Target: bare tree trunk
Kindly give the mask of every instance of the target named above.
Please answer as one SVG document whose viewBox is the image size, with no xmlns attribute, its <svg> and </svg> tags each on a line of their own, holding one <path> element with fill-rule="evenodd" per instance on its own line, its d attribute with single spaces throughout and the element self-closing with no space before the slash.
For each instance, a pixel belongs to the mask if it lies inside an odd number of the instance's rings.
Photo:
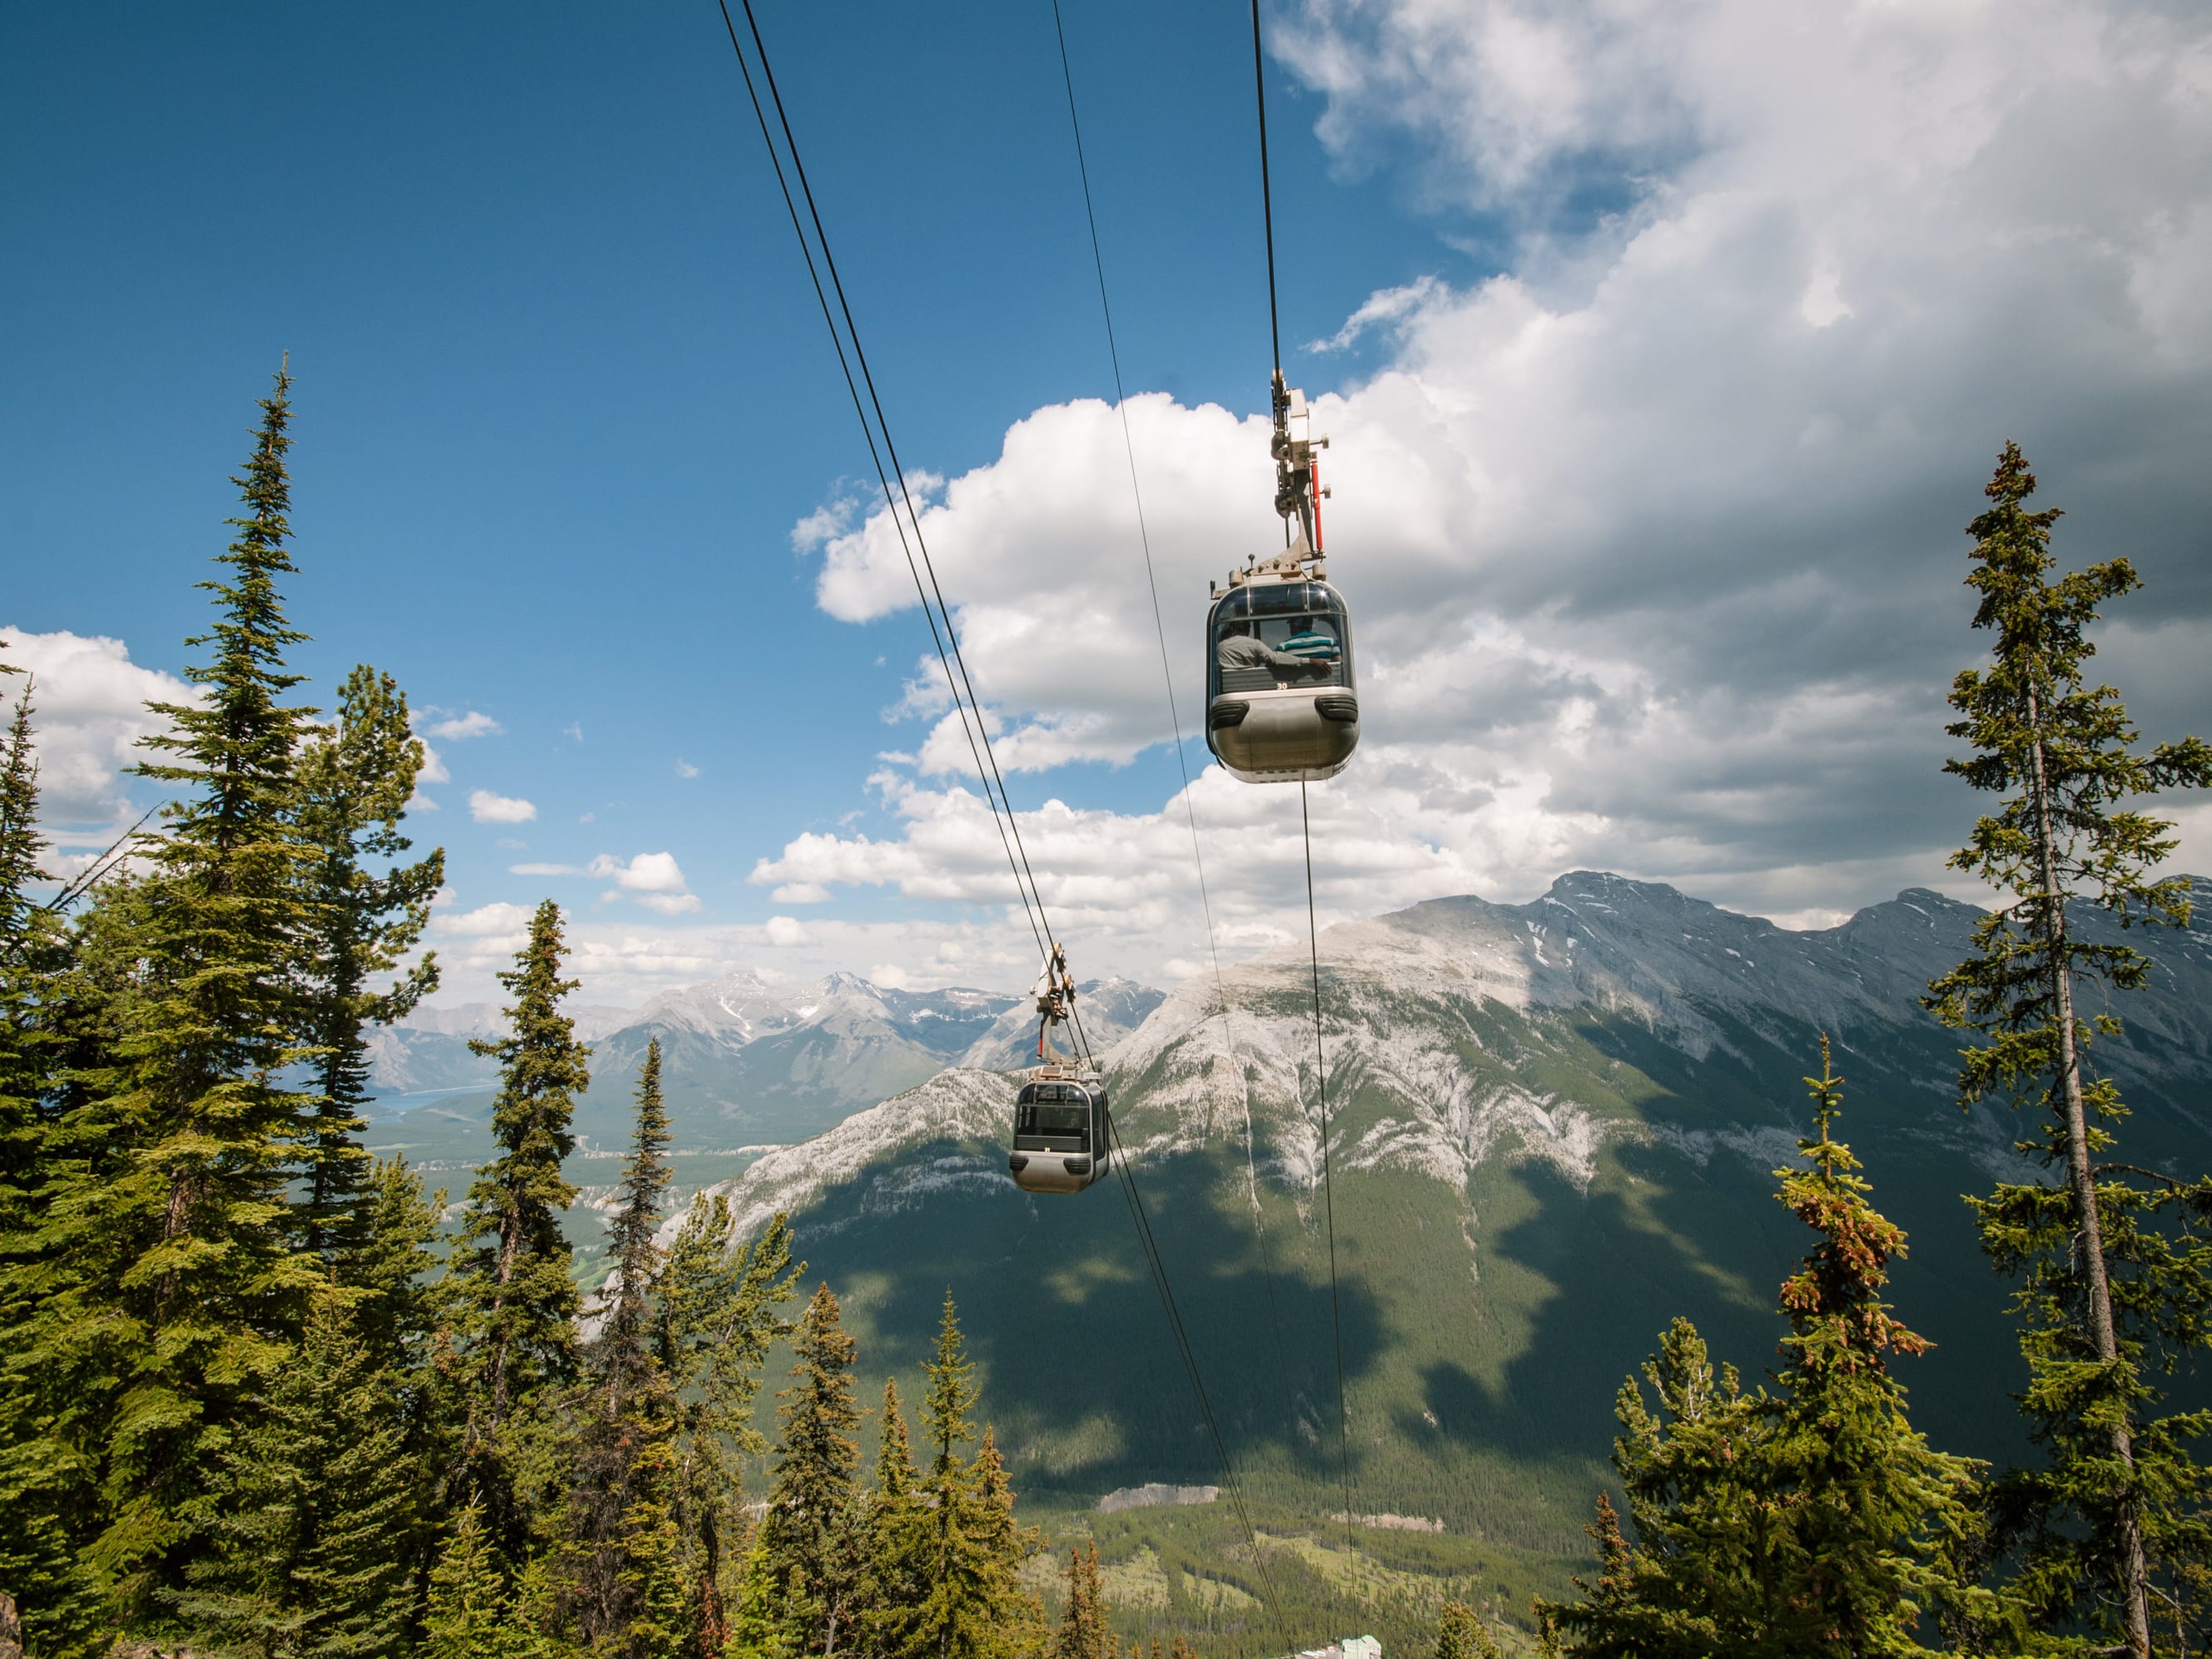
<svg viewBox="0 0 2212 1659">
<path fill-rule="evenodd" d="M 2032 740 L 2033 807 L 2045 898 L 2043 917 L 2052 978 L 2053 1012 L 2059 1036 L 2058 1079 L 2064 1122 L 2069 1180 L 2076 1207 L 2087 1283 L 2090 1335 L 2099 1360 L 2109 1365 L 2117 1357 L 2117 1340 L 2087 1128 L 2063 902 L 2059 887 L 2045 756 L 2039 735 Z M 2150 1650 L 2147 1565 L 2132 1492 L 2123 1500 L 2118 1522 L 2126 1636 L 2130 1654 L 2149 1659 Z M 2130 1429 L 2124 1420 L 2112 1430 L 2112 1452 L 2132 1480 L 2134 1464 Z M 2031 687 L 2027 701 L 2031 731 L 2039 722 L 2038 698 Z"/>
</svg>

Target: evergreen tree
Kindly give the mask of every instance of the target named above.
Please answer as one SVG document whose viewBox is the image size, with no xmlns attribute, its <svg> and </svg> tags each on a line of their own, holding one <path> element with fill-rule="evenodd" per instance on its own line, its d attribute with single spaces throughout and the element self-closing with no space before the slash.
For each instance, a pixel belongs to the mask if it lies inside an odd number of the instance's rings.
<svg viewBox="0 0 2212 1659">
<path fill-rule="evenodd" d="M 796 1651 L 788 1632 L 788 1622 L 779 1605 L 776 1576 L 764 1542 L 757 1534 L 745 1558 L 737 1592 L 733 1597 L 727 1641 L 722 1650 L 725 1659 L 791 1659 Z"/>
<path fill-rule="evenodd" d="M 1458 1600 L 1447 1600 L 1441 1611 L 1435 1659 L 1503 1659 L 1503 1655 L 1474 1607 Z"/>
<path fill-rule="evenodd" d="M 562 1162 L 573 1149 L 573 1096 L 588 1085 L 588 1049 L 574 1039 L 572 1022 L 558 1006 L 576 983 L 561 978 L 562 931 L 559 908 L 550 900 L 538 906 L 514 969 L 500 979 L 516 1000 L 507 1011 L 512 1034 L 500 1042 L 471 1043 L 475 1051 L 500 1059 L 502 1079 L 492 1116 L 499 1157 L 478 1171 L 448 1266 L 456 1313 L 468 1351 L 467 1453 L 473 1464 L 493 1455 L 519 1405 L 574 1376 L 576 1357 L 578 1294 L 560 1218 L 576 1192 L 562 1174 Z M 483 1492 L 498 1530 L 511 1534 L 520 1518 L 512 1512 L 512 1492 Z"/>
<path fill-rule="evenodd" d="M 74 1084 L 51 1139 L 54 1162 L 36 1248 L 48 1267 L 26 1345 L 69 1406 L 50 1431 L 97 1482 L 102 1523 L 82 1553 L 127 1620 L 152 1615 L 158 1589 L 179 1587 L 210 1515 L 206 1492 L 244 1402 L 282 1363 L 320 1275 L 293 1250 L 284 1180 L 299 1154 L 300 1098 L 276 1080 L 300 1052 L 295 966 L 307 921 L 300 894 L 301 850 L 292 819 L 295 755 L 310 711 L 283 701 L 300 678 L 284 668 L 284 651 L 304 637 L 286 625 L 276 581 L 293 569 L 287 550 L 289 377 L 279 374 L 240 486 L 247 508 L 211 590 L 217 605 L 210 660 L 186 672 L 206 695 L 198 703 L 149 705 L 171 727 L 149 744 L 168 757 L 139 770 L 179 792 L 161 834 L 142 843 L 151 872 L 114 890 L 87 947 L 112 950 L 127 1020 Z"/>
<path fill-rule="evenodd" d="M 1793 1650 L 1814 1656 L 1918 1652 L 1915 1633 L 1922 1613 L 1987 1611 L 1987 1601 L 1960 1581 L 1953 1547 L 1972 1526 L 1972 1466 L 1935 1451 L 1908 1424 L 1905 1391 L 1890 1372 L 1887 1355 L 1921 1355 L 1932 1345 L 1905 1327 L 1881 1299 L 1892 1261 L 1905 1255 L 1905 1234 L 1873 1208 L 1857 1159 L 1831 1132 L 1840 1112 L 1843 1079 L 1833 1074 L 1829 1042 L 1821 1036 L 1821 1076 L 1805 1079 L 1814 1097 L 1816 1136 L 1798 1141 L 1807 1167 L 1778 1170 L 1781 1201 L 1821 1239 L 1780 1292 L 1792 1332 L 1784 1341 L 1783 1397 L 1771 1454 L 1779 1486 L 1801 1496 L 1789 1528 L 1788 1559 L 1793 1577 L 1784 1640 Z"/>
<path fill-rule="evenodd" d="M 340 689 L 337 720 L 317 732 L 299 757 L 296 815 L 308 857 L 305 1037 L 313 1052 L 318 1088 L 307 1131 L 307 1179 L 300 1217 L 307 1249 L 340 1255 L 358 1244 L 368 1156 L 359 1142 L 371 1073 L 365 1031 L 402 1018 L 437 985 L 434 954 L 386 981 L 419 939 L 445 870 L 442 848 L 411 864 L 376 870 L 410 849 L 398 826 L 426 756 L 422 744 L 410 734 L 406 699 L 389 675 L 356 666 Z"/>
<path fill-rule="evenodd" d="M 422 1659 L 538 1659 L 547 1650 L 520 1618 L 517 1600 L 507 1585 L 496 1551 L 483 1524 L 481 1506 L 472 1503 L 464 1508 L 430 1577 L 424 1639 L 418 1650 Z"/>
<path fill-rule="evenodd" d="M 1036 1529 L 1021 1528 L 1015 1518 L 1015 1497 L 996 1445 L 994 1430 L 988 1424 L 969 1473 L 974 1493 L 973 1547 L 981 1565 L 977 1591 L 987 1609 L 985 1616 L 994 1633 L 993 1652 L 1006 1656 L 1041 1655 L 1049 1642 L 1042 1604 L 1021 1585 L 1018 1574 L 1024 1562 L 1043 1547 Z M 1099 1616 L 1105 1617 L 1102 1598 Z"/>
<path fill-rule="evenodd" d="M 595 1382 L 614 1411 L 621 1399 L 659 1369 L 652 1330 L 652 1299 L 658 1285 L 662 1255 L 654 1243 L 672 1177 L 666 1152 L 672 1138 L 661 1086 L 662 1059 L 658 1037 L 650 1039 L 638 1083 L 636 1121 L 631 1153 L 624 1166 L 609 1245 L 615 1264 L 611 1291 L 594 1353 Z"/>
<path fill-rule="evenodd" d="M 445 1189 L 426 1194 L 421 1179 L 401 1156 L 373 1161 L 366 1180 L 362 1239 L 335 1267 L 336 1279 L 352 1293 L 355 1325 L 374 1365 L 393 1377 L 416 1378 L 428 1363 L 430 1345 L 441 1322 L 444 1290 L 433 1278 L 440 1259 L 434 1248 L 447 1198 Z"/>
<path fill-rule="evenodd" d="M 2040 1107 L 2045 1120 L 2030 1146 L 2057 1177 L 2055 1183 L 2003 1183 L 1974 1206 L 1986 1254 L 2022 1286 L 2016 1299 L 2032 1381 L 2021 1402 L 2046 1465 L 2008 1478 L 1999 1511 L 2022 1567 L 2019 1586 L 2048 1628 L 2079 1622 L 2118 1635 L 2129 1653 L 2149 1654 L 2153 1571 L 2161 1558 L 2176 1577 L 2203 1554 L 2203 1476 L 2187 1449 L 2212 1419 L 2157 1413 L 2162 1393 L 2150 1379 L 2207 1340 L 2212 1262 L 2197 1230 L 2212 1213 L 2212 1182 L 2148 1177 L 2108 1158 L 2124 1109 L 2111 1081 L 2091 1073 L 2085 1055 L 2093 1034 L 2118 1031 L 2111 1015 L 2084 1021 L 2076 1006 L 2081 983 L 2124 991 L 2142 984 L 2149 964 L 2136 951 L 2080 937 L 2069 907 L 2094 903 L 2129 924 L 2186 926 L 2190 905 L 2185 881 L 2149 877 L 2172 848 L 2171 824 L 2128 805 L 2149 792 L 2212 784 L 2212 748 L 2193 738 L 2138 752 L 2136 732 L 2114 689 L 2084 680 L 2099 605 L 2141 585 L 2124 559 L 2051 579 L 2053 509 L 2027 510 L 2036 483 L 2017 445 L 2008 443 L 1985 492 L 1992 507 L 1972 521 L 1976 627 L 1995 632 L 1991 663 L 1959 674 L 1949 699 L 1962 718 L 1947 728 L 1975 750 L 1946 769 L 2005 799 L 1950 862 L 2007 892 L 2009 900 L 1976 927 L 1973 957 L 1931 986 L 1928 1005 L 1946 1024 L 1980 1033 L 1960 1073 L 1962 1106 L 1994 1097 Z"/>
<path fill-rule="evenodd" d="M 1971 1528 L 1971 1466 L 1931 1449 L 1912 1428 L 1887 1356 L 1920 1354 L 1930 1345 L 1897 1322 L 1880 1297 L 1905 1236 L 1871 1206 L 1856 1159 L 1832 1133 L 1842 1097 L 1823 1038 L 1821 1076 L 1805 1079 L 1814 1097 L 1816 1134 L 1798 1143 L 1809 1168 L 1778 1170 L 1781 1199 L 1820 1238 L 1780 1294 L 1790 1326 L 1775 1392 L 1743 1393 L 1732 1367 L 1715 1372 L 1704 1342 L 1689 1322 L 1677 1319 L 1644 1374 L 1659 1398 L 1654 1412 L 1632 1380 L 1620 1393 L 1614 1459 L 1636 1530 L 1632 1545 L 1606 1497 L 1589 1530 L 1600 1550 L 1600 1575 L 1577 1604 L 1539 1604 L 1547 1627 L 1571 1635 L 1576 1654 L 1655 1659 L 1722 1652 L 1778 1659 L 1844 1659 L 1926 1653 L 1914 1632 L 1929 1609 L 1983 1617 L 1994 1607 L 1960 1577 L 1955 1546 Z"/>
<path fill-rule="evenodd" d="M 923 1597 L 908 1547 L 918 1525 L 921 1506 L 908 1432 L 895 1379 L 886 1378 L 880 1413 L 880 1436 L 872 1481 L 865 1497 L 862 1584 L 855 1598 L 859 1628 L 854 1646 L 873 1659 L 896 1652 Z"/>
<path fill-rule="evenodd" d="M 36 1309 L 38 1195 L 48 1175 L 46 1112 L 60 1058 L 52 1024 L 54 976 L 62 969 L 64 948 L 58 926 L 30 890 L 46 878 L 40 863 L 46 844 L 38 830 L 38 770 L 33 724 L 33 686 L 27 674 L 15 702 L 0 759 L 0 1585 L 16 1595 L 32 1651 L 74 1654 L 94 1643 L 100 1589 L 81 1560 L 88 1496 L 76 1458 L 45 1432 L 56 1402 L 34 1355 L 29 1330 Z M 0 662 L 0 677 L 21 672 Z"/>
<path fill-rule="evenodd" d="M 1085 1549 L 1070 1548 L 1066 1578 L 1066 1604 L 1052 1648 L 1052 1659 L 1116 1659 L 1116 1647 L 1099 1580 L 1095 1540 Z"/>
<path fill-rule="evenodd" d="M 403 1457 L 403 1437 L 390 1400 L 350 1324 L 343 1297 L 332 1290 L 317 1298 L 298 1352 L 278 1373 L 264 1409 L 223 1454 L 216 1481 L 212 1552 L 192 1565 L 188 1589 L 168 1596 L 196 1641 L 258 1659 L 330 1659 L 388 1652 L 396 1644 L 402 1620 L 403 1550 L 415 1483 Z"/>
<path fill-rule="evenodd" d="M 726 1199 L 702 1194 L 695 1202 L 661 1268 L 653 1301 L 654 1338 L 660 1363 L 675 1401 L 673 1503 L 686 1573 L 693 1584 L 701 1633 L 721 1627 L 742 1565 L 739 1455 L 764 1449 L 765 1443 L 750 1421 L 768 1350 L 789 1328 L 775 1310 L 791 1299 L 799 1272 L 791 1262 L 788 1219 L 779 1212 L 757 1240 L 738 1247 Z"/>
<path fill-rule="evenodd" d="M 834 1654 L 849 1631 L 858 1564 L 848 1545 L 859 1447 L 852 1437 L 859 1420 L 849 1375 L 856 1345 L 842 1329 L 837 1300 L 824 1283 L 808 1304 L 793 1338 L 793 1387 L 783 1391 L 782 1429 L 760 1534 L 799 1653 Z"/>
<path fill-rule="evenodd" d="M 671 1138 L 661 1093 L 661 1053 L 656 1038 L 649 1043 L 638 1085 L 636 1125 L 611 1240 L 617 1267 L 599 1331 L 586 1354 L 588 1387 L 581 1401 L 574 1477 L 569 1495 L 565 1570 L 577 1634 L 591 1652 L 623 1659 L 658 1659 L 686 1645 L 690 1611 L 674 1498 L 676 1403 L 652 1340 L 652 1304 L 659 1264 L 653 1237 L 671 1177 L 665 1151 Z"/>
<path fill-rule="evenodd" d="M 1000 1652 L 1001 1632 L 1010 1627 L 1025 1631 L 1031 1613 L 1009 1599 L 1014 1561 L 1007 1560 L 1007 1532 L 997 1512 L 1011 1504 L 994 1449 L 971 1464 L 958 1449 L 974 1434 L 969 1418 L 977 1399 L 952 1297 L 947 1291 L 933 1359 L 925 1366 L 924 1425 L 933 1461 L 919 1487 L 921 1503 L 901 1554 L 920 1594 L 918 1605 L 898 1634 L 904 1659 L 987 1659 Z"/>
</svg>

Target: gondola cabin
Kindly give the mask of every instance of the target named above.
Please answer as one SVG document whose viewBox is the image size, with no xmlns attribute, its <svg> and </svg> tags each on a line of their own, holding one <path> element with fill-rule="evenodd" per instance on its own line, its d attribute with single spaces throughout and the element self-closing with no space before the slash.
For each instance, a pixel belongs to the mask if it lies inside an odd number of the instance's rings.
<svg viewBox="0 0 2212 1659">
<path fill-rule="evenodd" d="M 1109 1158 L 1106 1091 L 1097 1082 L 1081 1078 L 1073 1068 L 1047 1066 L 1019 1090 L 1015 1106 L 1014 1136 L 1007 1167 L 1018 1188 L 1031 1193 L 1074 1193 L 1083 1190 L 1106 1172 Z"/>
<path fill-rule="evenodd" d="M 1217 592 L 1208 615 L 1206 736 L 1212 752 L 1234 776 L 1249 782 L 1317 781 L 1334 776 L 1346 767 L 1358 741 L 1359 724 L 1349 614 L 1340 594 L 1316 574 L 1286 559 L 1283 567 L 1232 572 L 1229 588 Z"/>
</svg>

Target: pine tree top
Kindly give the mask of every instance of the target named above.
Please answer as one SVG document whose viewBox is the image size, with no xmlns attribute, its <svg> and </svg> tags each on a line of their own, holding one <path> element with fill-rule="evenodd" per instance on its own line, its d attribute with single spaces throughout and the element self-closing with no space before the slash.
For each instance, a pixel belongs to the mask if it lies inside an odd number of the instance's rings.
<svg viewBox="0 0 2212 1659">
<path fill-rule="evenodd" d="M 974 1431 L 969 1417 L 978 1395 L 972 1376 L 974 1366 L 966 1358 L 954 1299 L 948 1286 L 942 1309 L 940 1328 L 933 1359 L 924 1366 L 929 1382 L 925 1394 L 924 1419 L 933 1450 L 933 1474 L 941 1477 L 951 1471 L 957 1461 L 955 1447 L 972 1437 Z"/>
<path fill-rule="evenodd" d="M 1844 1079 L 1833 1074 L 1829 1037 L 1820 1036 L 1821 1074 L 1804 1079 L 1815 1101 L 1816 1137 L 1799 1139 L 1799 1152 L 1813 1168 L 1778 1170 L 1780 1200 L 1822 1239 L 1781 1288 L 1780 1304 L 1791 1321 L 1792 1333 L 1783 1346 L 1805 1373 L 1881 1371 L 1887 1352 L 1917 1355 L 1933 1346 L 1891 1316 L 1879 1293 L 1888 1280 L 1888 1262 L 1905 1255 L 1905 1233 L 1873 1208 L 1869 1197 L 1871 1189 L 1849 1146 L 1831 1134 L 1841 1110 Z"/>
<path fill-rule="evenodd" d="M 883 1398 L 878 1454 L 875 1468 L 874 1486 L 880 1498 L 890 1499 L 902 1498 L 912 1491 L 917 1479 L 907 1425 L 895 1379 L 886 1377 Z"/>
<path fill-rule="evenodd" d="M 228 574 L 198 584 L 215 597 L 218 619 L 209 632 L 187 638 L 188 647 L 214 646 L 211 660 L 188 665 L 185 677 L 209 691 L 197 704 L 149 703 L 150 711 L 167 716 L 173 729 L 142 739 L 145 747 L 177 755 L 175 762 L 143 762 L 137 773 L 155 781 L 198 787 L 201 793 L 170 809 L 174 829 L 169 845 L 183 851 L 210 843 L 223 849 L 258 837 L 285 806 L 295 752 L 313 708 L 284 705 L 282 698 L 304 678 L 285 668 L 286 649 L 310 637 L 288 625 L 276 578 L 295 572 L 289 553 L 289 477 L 283 459 L 289 447 L 289 375 L 280 369 L 272 397 L 258 400 L 264 415 L 243 477 L 234 477 L 249 514 L 227 521 L 240 532 L 216 561 Z"/>
</svg>

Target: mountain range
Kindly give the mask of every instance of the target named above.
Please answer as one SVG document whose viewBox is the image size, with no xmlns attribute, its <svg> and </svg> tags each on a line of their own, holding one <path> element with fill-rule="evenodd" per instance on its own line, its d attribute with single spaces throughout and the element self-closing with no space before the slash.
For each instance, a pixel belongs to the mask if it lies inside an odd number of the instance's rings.
<svg viewBox="0 0 2212 1659">
<path fill-rule="evenodd" d="M 1878 1205 L 1911 1234 L 1893 1285 L 1899 1316 L 1938 1346 L 1902 1368 L 1919 1425 L 1945 1449 L 2001 1460 L 2023 1449 L 2006 1395 L 2025 1382 L 2000 1282 L 1982 1260 L 1961 1194 L 2043 1175 L 2014 1149 L 2025 1127 L 2008 1107 L 1959 1108 L 1954 1085 L 1960 1038 L 1921 1010 L 1926 984 L 1964 957 L 1978 909 L 1917 888 L 1824 931 L 1790 932 L 1650 884 L 1578 871 L 1523 906 L 1447 898 L 1322 933 L 1319 1052 L 1304 947 L 1182 985 L 1101 1055 L 1120 1133 L 1218 1429 L 1245 1490 L 1270 1513 L 1425 1520 L 1486 1552 L 1498 1578 L 1559 1580 L 1607 1474 L 1613 1395 L 1679 1314 L 1753 1380 L 1775 1362 L 1777 1287 L 1811 1237 L 1776 1200 L 1776 1174 L 1811 1127 L 1805 1082 L 1826 1031 L 1848 1085 L 1839 1131 L 1864 1160 Z M 1076 1197 L 1023 1195 L 1005 1170 L 1012 1079 L 973 1062 L 951 1066 L 720 1182 L 749 1231 L 788 1211 L 810 1273 L 837 1289 L 869 1380 L 920 1364 L 947 1286 L 956 1294 L 1000 1444 L 1024 1497 L 1074 1510 L 1123 1489 L 1226 1481 L 1137 1243 L 1130 1195 L 1106 1182 Z M 2198 926 L 2127 934 L 2154 963 L 2149 985 L 2114 1006 L 2128 1028 L 2090 1051 L 2129 1103 L 2124 1157 L 2176 1173 L 2203 1170 L 2212 1140 L 2212 937 Z"/>
<path fill-rule="evenodd" d="M 677 1146 L 692 1153 L 799 1140 L 834 1126 L 852 1112 L 921 1083 L 948 1065 L 1000 1069 L 1023 1064 L 1035 1040 L 1036 1016 L 1029 998 L 966 988 L 915 991 L 888 988 L 845 972 L 797 984 L 743 971 L 663 994 L 635 1010 L 584 1005 L 568 1009 L 579 1037 L 591 1043 L 592 1085 L 579 1103 L 575 1127 L 586 1148 L 619 1149 L 629 1135 L 633 1087 L 649 1040 L 662 1042 L 665 1094 Z M 477 1003 L 419 1009 L 404 1025 L 380 1029 L 372 1039 L 373 1083 L 390 1110 L 408 1107 L 462 1125 L 483 1121 L 497 1079 L 496 1060 L 471 1053 L 471 1040 L 497 1037 L 505 1029 L 497 1005 Z M 1097 1043 L 1118 1040 L 1160 1004 L 1163 994 L 1119 978 L 1079 986 L 1079 1006 Z M 391 1097 L 449 1094 L 430 1107 Z"/>
</svg>

